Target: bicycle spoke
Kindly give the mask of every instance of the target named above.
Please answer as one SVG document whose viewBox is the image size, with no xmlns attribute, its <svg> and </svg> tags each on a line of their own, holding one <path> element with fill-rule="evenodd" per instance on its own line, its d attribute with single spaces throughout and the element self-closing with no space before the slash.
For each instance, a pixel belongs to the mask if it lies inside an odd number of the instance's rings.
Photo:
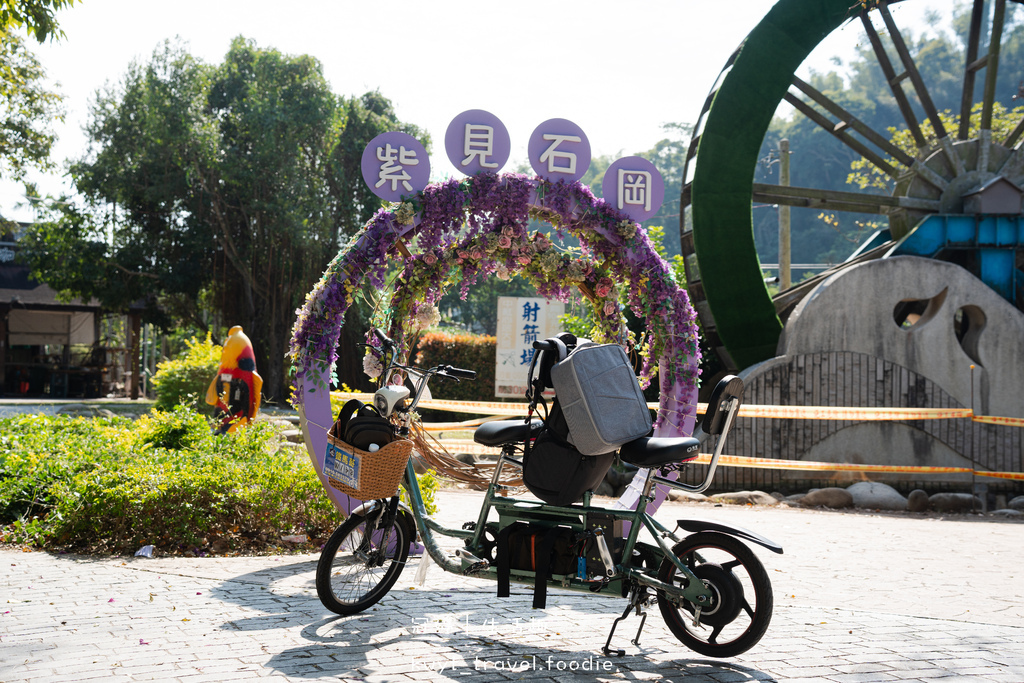
<svg viewBox="0 0 1024 683">
<path fill-rule="evenodd" d="M 733 561 L 727 562 L 722 564 L 723 569 L 728 570 L 726 571 L 731 571 L 743 563 L 738 559 L 734 559 Z"/>
<path fill-rule="evenodd" d="M 747 614 L 749 618 L 753 619 L 755 615 L 754 611 L 751 607 L 749 602 L 745 597 L 742 603 L 742 607 L 743 611 Z"/>
<path fill-rule="evenodd" d="M 707 639 L 708 643 L 713 645 L 717 645 L 717 639 L 718 635 L 723 631 L 724 626 L 720 625 L 713 628 L 711 633 Z"/>
</svg>

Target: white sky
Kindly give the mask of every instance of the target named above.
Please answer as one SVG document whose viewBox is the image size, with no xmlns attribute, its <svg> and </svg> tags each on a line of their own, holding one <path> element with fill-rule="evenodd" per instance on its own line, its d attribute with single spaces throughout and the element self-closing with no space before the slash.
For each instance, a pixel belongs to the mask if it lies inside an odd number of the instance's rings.
<svg viewBox="0 0 1024 683">
<path fill-rule="evenodd" d="M 399 118 L 425 128 L 433 136 L 432 176 L 445 177 L 454 171 L 443 151 L 443 136 L 450 120 L 466 109 L 486 109 L 502 119 L 512 138 L 512 157 L 506 169 L 526 158 L 526 143 L 535 126 L 548 118 L 567 118 L 580 125 L 589 137 L 594 155 L 624 155 L 646 150 L 666 136 L 660 127 L 667 122 L 694 122 L 708 92 L 730 53 L 771 7 L 771 0 L 660 0 L 518 1 L 502 3 L 461 0 L 408 1 L 298 0 L 288 3 L 259 0 L 179 0 L 159 3 L 134 0 L 84 0 L 58 16 L 67 37 L 59 43 L 31 46 L 65 97 L 67 116 L 52 156 L 59 162 L 84 155 L 87 143 L 82 131 L 94 93 L 106 83 L 117 83 L 133 59 L 145 63 L 162 40 L 182 37 L 192 54 L 214 65 L 222 60 L 233 37 L 240 35 L 288 54 L 309 54 L 319 59 L 335 93 L 350 96 L 377 89 L 394 103 Z M 834 32 L 803 66 L 827 71 L 832 55 L 849 56 L 861 30 L 858 25 Z M 15 205 L 24 202 L 20 185 L 0 182 L 0 215 L 30 221 L 32 213 Z M 33 177 L 45 194 L 69 190 L 58 175 Z M 908 10 L 916 14 L 930 4 L 917 2 L 895 5 L 893 12 Z"/>
</svg>

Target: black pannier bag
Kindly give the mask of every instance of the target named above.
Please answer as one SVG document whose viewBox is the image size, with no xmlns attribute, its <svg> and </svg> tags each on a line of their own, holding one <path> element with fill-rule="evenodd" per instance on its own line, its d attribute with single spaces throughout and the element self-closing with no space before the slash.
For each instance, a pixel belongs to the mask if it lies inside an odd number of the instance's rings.
<svg viewBox="0 0 1024 683">
<path fill-rule="evenodd" d="M 515 522 L 501 530 L 498 535 L 496 549 L 497 581 L 497 597 L 506 597 L 510 596 L 510 570 L 515 569 L 535 572 L 533 608 L 542 608 L 546 606 L 547 579 L 553 575 L 573 575 L 578 572 L 584 543 L 571 528 L 558 526 L 550 527 L 536 526 L 520 522 Z"/>
<path fill-rule="evenodd" d="M 523 471 L 523 481 L 528 490 L 544 502 L 554 505 L 569 505 L 580 499 L 586 491 L 594 489 L 600 484 L 614 460 L 614 452 L 595 456 L 585 456 L 568 443 L 557 436 L 553 428 L 544 427 L 530 448 L 525 460 Z"/>
</svg>

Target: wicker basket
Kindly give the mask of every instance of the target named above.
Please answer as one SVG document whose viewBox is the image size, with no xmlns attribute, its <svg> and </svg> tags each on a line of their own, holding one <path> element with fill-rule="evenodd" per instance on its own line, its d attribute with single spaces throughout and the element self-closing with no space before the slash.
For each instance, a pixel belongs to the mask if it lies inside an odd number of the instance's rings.
<svg viewBox="0 0 1024 683">
<path fill-rule="evenodd" d="M 396 440 L 373 452 L 357 449 L 329 433 L 327 451 L 322 472 L 332 487 L 354 498 L 364 501 L 390 497 L 395 494 L 406 470 L 413 446 L 412 440 Z"/>
</svg>

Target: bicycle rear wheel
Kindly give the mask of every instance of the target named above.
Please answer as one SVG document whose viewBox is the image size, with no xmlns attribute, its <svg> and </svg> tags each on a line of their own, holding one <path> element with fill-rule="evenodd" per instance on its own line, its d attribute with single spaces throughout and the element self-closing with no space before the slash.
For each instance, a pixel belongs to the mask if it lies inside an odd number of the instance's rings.
<svg viewBox="0 0 1024 683">
<path fill-rule="evenodd" d="M 394 514 L 389 523 L 382 521 L 389 515 L 377 509 L 368 515 L 352 515 L 332 534 L 322 550 L 316 573 L 316 586 L 318 597 L 326 608 L 335 613 L 345 615 L 358 613 L 377 603 L 394 585 L 406 564 L 413 536 L 406 516 L 402 513 Z"/>
<path fill-rule="evenodd" d="M 674 547 L 672 552 L 712 590 L 712 603 L 702 607 L 698 625 L 694 626 L 695 606 L 686 600 L 677 605 L 660 591 L 657 596 L 660 609 L 667 626 L 680 641 L 694 651 L 712 657 L 730 657 L 743 653 L 755 645 L 767 630 L 773 612 L 773 595 L 769 578 L 762 564 L 747 546 L 733 537 L 721 533 L 701 532 L 688 537 Z M 676 566 L 668 560 L 663 560 L 659 574 L 659 580 L 685 586 L 685 579 L 679 576 Z"/>
</svg>

